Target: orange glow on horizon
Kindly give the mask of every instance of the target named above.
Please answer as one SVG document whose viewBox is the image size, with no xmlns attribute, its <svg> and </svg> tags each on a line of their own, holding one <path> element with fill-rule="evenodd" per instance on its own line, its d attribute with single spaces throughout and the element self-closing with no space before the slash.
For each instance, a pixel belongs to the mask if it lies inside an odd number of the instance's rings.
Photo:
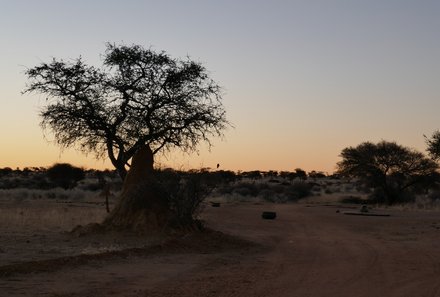
<svg viewBox="0 0 440 297">
<path fill-rule="evenodd" d="M 256 170 L 265 171 L 273 170 L 278 171 L 293 171 L 298 167 L 308 172 L 313 170 L 320 171 L 330 174 L 334 172 L 337 160 L 337 155 L 329 162 L 324 153 L 320 159 L 313 156 L 298 158 L 291 157 L 287 162 L 278 160 L 275 158 L 264 158 L 263 152 L 253 152 L 253 154 L 247 154 L 235 156 L 229 156 L 213 150 L 213 152 L 208 152 L 188 154 L 177 152 L 165 156 L 159 153 L 155 158 L 155 166 L 163 168 L 171 168 L 184 170 L 206 168 L 216 169 L 216 165 L 220 164 L 219 170 L 230 170 L 235 172 Z M 24 149 L 20 150 L 16 150 L 12 153 L 6 154 L 6 158 L 0 163 L 0 168 L 9 167 L 14 169 L 18 168 L 22 169 L 26 167 L 49 167 L 56 163 L 69 163 L 75 166 L 87 169 L 95 169 L 102 170 L 109 169 L 113 171 L 114 167 L 108 159 L 102 160 L 96 160 L 92 154 L 86 155 L 74 150 L 67 150 L 62 152 L 56 147 L 47 144 L 46 150 L 41 150 L 32 155 L 26 155 Z M 18 159 L 20 162 L 13 162 Z M 19 158 L 18 155 L 25 156 Z"/>
</svg>

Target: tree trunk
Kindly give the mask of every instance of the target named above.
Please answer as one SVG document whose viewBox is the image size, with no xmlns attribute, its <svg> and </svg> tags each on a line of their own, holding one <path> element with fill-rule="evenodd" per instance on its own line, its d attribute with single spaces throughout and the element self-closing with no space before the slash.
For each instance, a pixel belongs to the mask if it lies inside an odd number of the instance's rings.
<svg viewBox="0 0 440 297">
<path fill-rule="evenodd" d="M 125 165 L 118 165 L 116 168 L 117 171 L 119 176 L 121 177 L 122 181 L 124 181 L 127 175 L 127 170 L 125 169 Z"/>
<path fill-rule="evenodd" d="M 122 191 L 115 207 L 105 220 L 103 224 L 107 227 L 119 229 L 129 229 L 137 231 L 160 231 L 166 228 L 172 222 L 173 218 L 172 212 L 170 211 L 167 194 L 154 177 L 153 162 L 154 164 L 153 154 L 149 146 L 145 145 L 138 150 L 133 157 L 131 167 L 125 178 Z"/>
</svg>

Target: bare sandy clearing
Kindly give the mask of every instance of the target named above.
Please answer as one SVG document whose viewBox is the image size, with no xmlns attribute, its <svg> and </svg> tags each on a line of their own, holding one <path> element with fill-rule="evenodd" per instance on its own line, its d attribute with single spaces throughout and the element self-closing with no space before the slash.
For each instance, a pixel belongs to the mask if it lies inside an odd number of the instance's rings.
<svg viewBox="0 0 440 297">
<path fill-rule="evenodd" d="M 209 227 L 259 243 L 262 247 L 231 246 L 214 254 L 215 243 L 207 250 L 191 248 L 181 252 L 177 250 L 171 253 L 154 254 L 144 257 L 133 257 L 96 262 L 77 267 L 66 268 L 57 272 L 28 275 L 17 275 L 0 279 L 0 296 L 95 296 L 324 296 L 440 296 L 440 213 L 387 210 L 391 217 L 348 216 L 336 212 L 336 207 L 320 206 L 307 207 L 301 204 L 249 204 L 227 205 L 223 204 L 219 207 L 206 209 L 203 216 Z M 277 220 L 261 220 L 262 210 L 277 211 Z M 204 246 L 199 237 L 192 242 L 199 246 Z"/>
</svg>

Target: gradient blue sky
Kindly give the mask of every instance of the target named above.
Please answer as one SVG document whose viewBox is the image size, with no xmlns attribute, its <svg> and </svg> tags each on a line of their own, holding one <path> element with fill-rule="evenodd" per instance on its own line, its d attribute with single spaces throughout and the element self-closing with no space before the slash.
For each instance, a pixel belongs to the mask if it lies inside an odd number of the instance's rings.
<svg viewBox="0 0 440 297">
<path fill-rule="evenodd" d="M 225 139 L 215 139 L 211 153 L 202 145 L 198 154 L 184 155 L 178 151 L 156 158 L 161 165 L 188 168 L 213 167 L 219 162 L 224 170 L 291 170 L 300 167 L 306 170 L 334 171 L 341 149 L 366 141 L 392 140 L 424 152 L 425 148 L 423 134 L 429 135 L 440 126 L 440 1 L 420 0 L 386 0 L 228 1 L 187 0 L 183 1 L 126 1 L 0 0 L 0 36 L 2 45 L 0 49 L 0 167 L 48 166 L 56 162 L 66 162 L 89 168 L 112 167 L 109 163 L 69 150 L 63 152 L 51 142 L 52 136 L 48 134 L 44 137 L 39 125 L 38 111 L 44 102 L 44 95 L 20 95 L 26 84 L 25 69 L 55 57 L 67 59 L 82 55 L 90 64 L 99 65 L 106 42 L 138 44 L 158 50 L 164 50 L 175 57 L 190 57 L 203 63 L 217 82 L 225 88 L 224 103 L 229 119 L 236 128 L 225 131 Z"/>
</svg>

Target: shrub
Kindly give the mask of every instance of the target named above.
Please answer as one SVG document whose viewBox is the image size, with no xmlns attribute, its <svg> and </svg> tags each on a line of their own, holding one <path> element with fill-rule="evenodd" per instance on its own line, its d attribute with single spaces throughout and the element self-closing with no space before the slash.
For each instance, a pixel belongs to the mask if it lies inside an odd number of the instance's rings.
<svg viewBox="0 0 440 297">
<path fill-rule="evenodd" d="M 216 188 L 216 193 L 220 195 L 239 195 L 239 196 L 256 198 L 258 197 L 271 202 L 279 202 L 294 201 L 307 196 L 311 194 L 311 190 L 313 185 L 304 181 L 299 181 L 292 184 L 287 182 L 280 183 L 266 182 L 268 183 L 258 182 L 240 182 L 233 184 L 224 185 L 220 187 Z"/>
<path fill-rule="evenodd" d="M 399 192 L 396 190 L 391 193 L 386 195 L 382 189 L 378 188 L 375 188 L 368 197 L 373 203 L 377 203 L 382 204 L 388 203 L 388 198 L 391 194 L 392 195 L 396 198 L 399 203 L 403 203 L 414 202 L 416 198 L 416 197 L 415 193 L 411 191 Z"/>
<path fill-rule="evenodd" d="M 274 189 L 263 189 L 260 193 L 261 198 L 265 200 L 266 201 L 276 203 L 284 203 L 288 201 L 289 199 L 288 195 L 285 193 L 277 191 L 274 191 Z"/>
<path fill-rule="evenodd" d="M 216 193 L 220 195 L 229 195 L 233 193 L 233 185 L 229 184 L 227 185 L 223 185 L 215 189 Z"/>
<path fill-rule="evenodd" d="M 308 196 L 311 195 L 311 190 L 313 186 L 312 184 L 302 181 L 298 181 L 293 184 L 288 188 L 289 200 L 297 200 Z"/>
<path fill-rule="evenodd" d="M 77 182 L 85 178 L 85 171 L 81 168 L 75 167 L 70 164 L 66 163 L 58 163 L 55 164 L 47 170 L 47 175 L 49 178 L 55 185 L 65 189 L 69 189 L 76 186 Z"/>
<path fill-rule="evenodd" d="M 5 168 L 1 168 L 0 171 L 0 176 L 6 176 L 12 173 L 14 171 L 9 167 L 3 167 Z"/>
<path fill-rule="evenodd" d="M 239 175 L 243 178 L 247 178 L 256 180 L 257 179 L 261 179 L 262 177 L 262 173 L 260 171 L 256 170 L 255 171 L 243 172 Z"/>
<path fill-rule="evenodd" d="M 280 181 L 276 179 L 269 179 L 268 182 L 271 183 L 280 183 Z"/>
<path fill-rule="evenodd" d="M 309 172 L 308 176 L 311 178 L 317 179 L 321 178 L 325 178 L 326 176 L 323 172 L 317 171 L 319 172 L 312 170 L 314 171 Z"/>
<path fill-rule="evenodd" d="M 162 189 L 167 197 L 169 206 L 174 213 L 177 220 L 176 224 L 182 227 L 185 226 L 191 226 L 198 220 L 198 216 L 202 208 L 202 203 L 211 192 L 214 186 L 210 181 L 208 173 L 202 171 L 180 172 L 169 169 L 165 170 L 157 171 L 156 176 Z"/>
<path fill-rule="evenodd" d="M 225 184 L 233 182 L 237 179 L 237 175 L 232 171 L 228 171 L 221 170 L 217 171 L 209 173 L 210 177 L 211 178 L 215 179 L 215 183 L 218 184 Z"/>
<path fill-rule="evenodd" d="M 236 184 L 234 188 L 233 189 L 233 193 L 243 196 L 249 196 L 254 197 L 258 196 L 261 190 L 268 187 L 267 185 L 263 184 L 259 184 L 248 182 L 239 182 L 241 183 Z"/>
</svg>

